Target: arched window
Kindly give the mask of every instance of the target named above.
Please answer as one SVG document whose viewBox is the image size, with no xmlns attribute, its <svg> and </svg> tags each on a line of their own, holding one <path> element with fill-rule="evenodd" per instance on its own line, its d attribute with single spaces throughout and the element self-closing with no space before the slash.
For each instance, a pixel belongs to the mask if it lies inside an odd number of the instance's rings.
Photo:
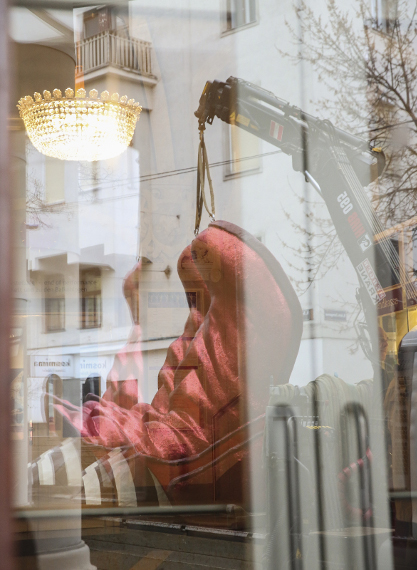
<svg viewBox="0 0 417 570">
<path fill-rule="evenodd" d="M 56 434 L 62 431 L 62 416 L 58 413 L 54 407 L 54 396 L 62 399 L 63 393 L 63 383 L 61 378 L 57 374 L 52 374 L 47 377 L 45 392 L 46 390 L 45 403 L 45 415 L 47 422 L 49 435 Z"/>
<path fill-rule="evenodd" d="M 90 374 L 82 385 L 82 395 L 83 403 L 90 399 L 91 399 L 91 395 L 100 396 L 100 391 L 101 377 L 95 374 Z"/>
</svg>

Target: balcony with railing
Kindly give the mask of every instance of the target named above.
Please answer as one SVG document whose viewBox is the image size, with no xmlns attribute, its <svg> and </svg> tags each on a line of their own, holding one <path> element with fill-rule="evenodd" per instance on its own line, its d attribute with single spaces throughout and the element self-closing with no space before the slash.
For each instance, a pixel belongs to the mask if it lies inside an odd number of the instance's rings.
<svg viewBox="0 0 417 570">
<path fill-rule="evenodd" d="M 152 46 L 150 42 L 145 41 L 120 35 L 115 31 L 107 30 L 76 43 L 76 49 L 77 69 L 85 75 L 106 67 L 110 66 L 145 77 L 155 78 L 152 72 L 152 59 L 151 54 Z"/>
</svg>

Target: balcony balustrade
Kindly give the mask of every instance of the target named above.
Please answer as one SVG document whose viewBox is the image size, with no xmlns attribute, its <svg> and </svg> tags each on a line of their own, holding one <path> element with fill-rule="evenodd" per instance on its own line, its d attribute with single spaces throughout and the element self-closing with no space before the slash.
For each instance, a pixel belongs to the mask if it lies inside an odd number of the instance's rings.
<svg viewBox="0 0 417 570">
<path fill-rule="evenodd" d="M 120 35 L 115 31 L 106 30 L 96 35 L 76 43 L 76 49 L 77 69 L 85 75 L 101 68 L 108 66 L 112 66 L 144 76 L 153 77 L 152 71 L 151 50 L 151 43 L 134 38 L 128 38 Z"/>
</svg>

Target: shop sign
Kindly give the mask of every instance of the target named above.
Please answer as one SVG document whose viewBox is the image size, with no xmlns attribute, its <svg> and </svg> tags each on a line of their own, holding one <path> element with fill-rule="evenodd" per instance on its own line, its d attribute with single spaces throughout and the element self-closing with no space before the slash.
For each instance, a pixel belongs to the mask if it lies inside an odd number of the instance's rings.
<svg viewBox="0 0 417 570">
<path fill-rule="evenodd" d="M 303 310 L 303 321 L 313 321 L 314 317 L 313 309 L 307 309 Z"/>
<path fill-rule="evenodd" d="M 404 309 L 403 296 L 402 288 L 401 286 L 389 291 L 385 291 L 386 297 L 378 303 L 377 307 L 379 317 L 387 314 L 396 312 L 400 311 Z"/>
<path fill-rule="evenodd" d="M 78 373 L 77 377 L 82 379 L 86 378 L 92 374 L 96 374 L 105 378 L 110 370 L 112 365 L 113 358 L 109 356 L 103 357 L 81 357 L 79 361 L 78 369 Z"/>
<path fill-rule="evenodd" d="M 347 316 L 346 312 L 341 310 L 337 310 L 325 309 L 324 312 L 324 319 L 327 321 L 345 322 L 347 320 Z"/>
<path fill-rule="evenodd" d="M 148 308 L 184 308 L 188 309 L 189 307 L 187 300 L 187 296 L 182 292 L 148 292 Z"/>
<path fill-rule="evenodd" d="M 55 374 L 63 378 L 69 378 L 73 377 L 73 356 L 63 355 L 36 355 L 30 357 L 30 362 L 31 376 L 34 377 L 43 378 L 51 374 Z"/>
</svg>

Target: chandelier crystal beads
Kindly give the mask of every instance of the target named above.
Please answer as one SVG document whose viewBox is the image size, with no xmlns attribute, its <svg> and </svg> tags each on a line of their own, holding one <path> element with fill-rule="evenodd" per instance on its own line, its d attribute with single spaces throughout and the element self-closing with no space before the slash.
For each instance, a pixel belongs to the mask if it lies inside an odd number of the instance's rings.
<svg viewBox="0 0 417 570">
<path fill-rule="evenodd" d="M 85 89 L 78 89 L 74 98 L 74 91 L 68 87 L 63 98 L 60 90 L 54 89 L 52 93 L 44 90 L 43 95 L 34 92 L 34 98 L 27 96 L 20 99 L 17 106 L 26 128 L 30 140 L 37 150 L 45 155 L 63 160 L 90 161 L 105 160 L 119 155 L 128 147 L 132 139 L 137 121 L 142 108 L 138 103 L 126 96 L 119 97 L 117 93 L 110 95 L 108 91 L 103 91 L 99 99 L 97 90 L 91 90 L 87 98 Z"/>
</svg>

